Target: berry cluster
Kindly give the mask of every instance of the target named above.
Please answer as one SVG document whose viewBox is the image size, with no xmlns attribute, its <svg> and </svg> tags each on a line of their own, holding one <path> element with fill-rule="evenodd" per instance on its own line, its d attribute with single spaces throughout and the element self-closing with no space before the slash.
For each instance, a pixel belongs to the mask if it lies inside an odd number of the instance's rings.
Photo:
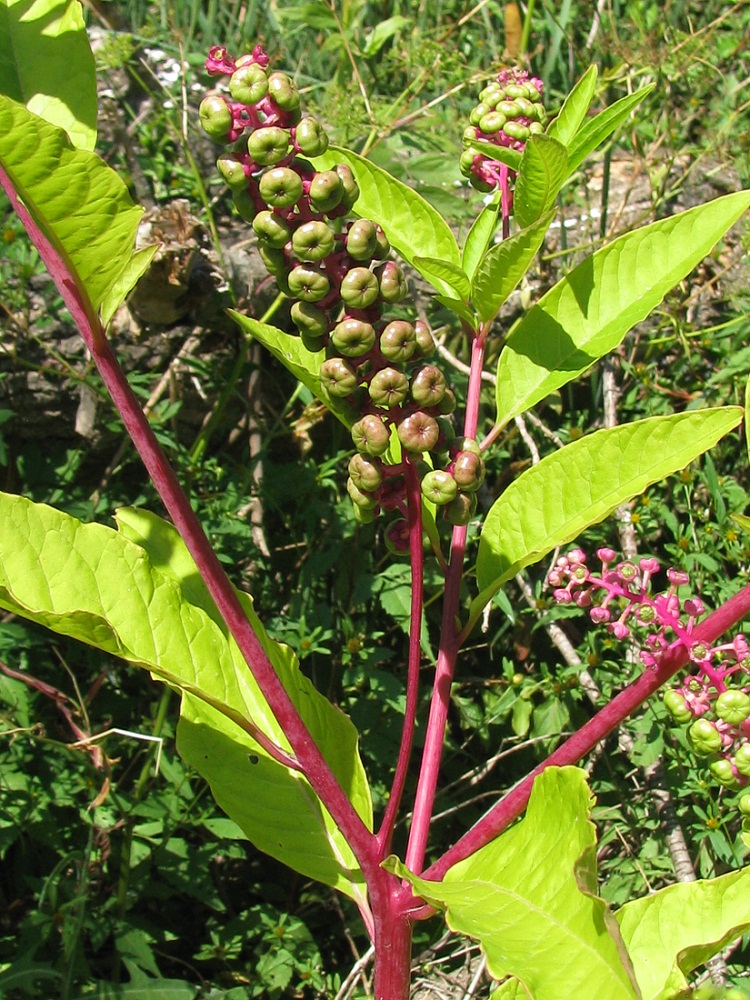
<svg viewBox="0 0 750 1000">
<path fill-rule="evenodd" d="M 516 150 L 522 152 L 529 136 L 543 132 L 547 121 L 547 113 L 541 102 L 543 82 L 523 70 L 513 68 L 500 71 L 496 80 L 488 84 L 480 93 L 480 102 L 470 113 L 470 125 L 464 132 L 463 143 L 466 148 L 460 159 L 461 171 L 476 189 L 487 192 L 502 185 L 508 168 L 496 160 L 471 148 L 475 142 L 479 141 Z"/>
<path fill-rule="evenodd" d="M 745 635 L 737 635 L 731 641 L 713 646 L 692 639 L 693 628 L 704 613 L 703 602 L 696 596 L 680 598 L 678 590 L 690 583 L 688 573 L 672 568 L 667 570 L 668 590 L 655 596 L 649 593 L 650 580 L 661 569 L 656 558 L 642 558 L 637 565 L 631 561 L 615 562 L 616 554 L 611 548 L 600 548 L 597 553 L 601 563 L 601 572 L 593 573 L 587 565 L 585 552 L 575 549 L 559 559 L 548 576 L 555 600 L 564 604 L 574 603 L 587 611 L 594 623 L 606 623 L 607 628 L 616 638 L 625 639 L 634 633 L 642 646 L 640 657 L 647 667 L 655 666 L 664 652 L 678 644 L 687 650 L 695 671 L 681 685 L 668 689 L 664 695 L 665 708 L 676 723 L 688 726 L 687 733 L 691 747 L 697 755 L 706 759 L 710 772 L 722 786 L 734 790 L 745 788 L 750 777 L 750 648 Z M 745 832 L 750 834 L 750 791 L 739 797 Z"/>
<path fill-rule="evenodd" d="M 235 60 L 219 46 L 211 48 L 205 67 L 212 76 L 228 76 L 228 96 L 214 92 L 200 103 L 200 121 L 213 141 L 232 147 L 218 159 L 218 169 L 230 188 L 238 211 L 256 233 L 262 258 L 284 294 L 295 300 L 290 315 L 307 349 L 326 352 L 320 371 L 321 385 L 331 398 L 349 400 L 361 415 L 351 429 L 357 453 L 350 462 L 347 487 L 359 521 L 372 521 L 380 510 L 406 510 L 404 464 L 385 464 L 393 427 L 409 460 L 419 460 L 427 451 L 448 465 L 425 473 L 422 484 L 423 495 L 442 507 L 452 524 L 466 523 L 474 512 L 484 469 L 476 441 L 456 443 L 450 417 L 457 400 L 438 366 L 425 362 L 435 347 L 426 323 L 384 318 L 384 309 L 403 300 L 408 289 L 401 268 L 389 258 L 390 246 L 381 226 L 367 219 L 346 220 L 360 193 L 352 171 L 346 164 L 317 172 L 307 158 L 326 152 L 329 138 L 319 120 L 301 113 L 299 92 L 290 77 L 281 72 L 268 72 L 268 55 L 259 47 Z M 387 532 L 388 543 L 398 552 L 405 549 L 404 526 L 397 521 Z"/>
</svg>

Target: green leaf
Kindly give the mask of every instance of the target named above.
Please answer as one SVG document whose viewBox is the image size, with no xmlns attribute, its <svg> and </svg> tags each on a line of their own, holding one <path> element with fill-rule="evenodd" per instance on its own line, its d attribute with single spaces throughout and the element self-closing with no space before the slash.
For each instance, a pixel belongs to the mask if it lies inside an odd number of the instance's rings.
<svg viewBox="0 0 750 1000">
<path fill-rule="evenodd" d="M 535 223 L 494 246 L 489 250 L 477 268 L 472 282 L 471 301 L 483 322 L 490 322 L 529 268 L 543 242 L 547 230 L 555 215 L 554 211 L 548 213 Z"/>
<path fill-rule="evenodd" d="M 65 130 L 76 147 L 93 151 L 96 140 L 97 104 L 95 65 L 85 28 L 81 4 L 74 0 L 1 0 L 0 9 L 0 94 L 26 106 L 30 112 Z"/>
<path fill-rule="evenodd" d="M 598 71 L 596 66 L 592 65 L 584 74 L 567 97 L 559 113 L 548 128 L 546 134 L 568 147 L 579 130 L 591 105 L 596 88 Z"/>
<path fill-rule="evenodd" d="M 591 152 L 607 139 L 655 87 L 651 84 L 617 101 L 602 112 L 586 122 L 580 129 L 568 146 L 568 175 L 572 174 Z"/>
<path fill-rule="evenodd" d="M 416 878 L 398 861 L 390 858 L 386 866 L 409 881 L 423 900 L 446 911 L 446 921 L 452 930 L 478 940 L 487 960 L 487 968 L 496 979 L 511 975 L 519 979 L 534 1000 L 591 997 L 594 983 L 596 1000 L 637 1000 L 638 996 L 617 926 L 604 901 L 595 896 L 595 831 L 590 821 L 591 799 L 584 772 L 577 768 L 548 768 L 535 780 L 524 820 L 450 870 L 441 883 Z"/>
<path fill-rule="evenodd" d="M 739 407 L 722 407 L 651 418 L 596 432 L 568 445 L 523 472 L 500 496 L 488 513 L 481 532 L 477 563 L 478 584 L 482 593 L 474 604 L 483 606 L 507 579 L 559 546 L 576 538 L 585 528 L 605 518 L 615 507 L 638 495 L 651 484 L 683 468 L 741 422 L 743 410 Z"/>
<path fill-rule="evenodd" d="M 468 303 L 471 289 L 471 284 L 468 276 L 461 266 L 435 258 L 429 257 L 417 256 L 414 261 L 422 276 L 432 283 L 439 292 L 447 285 L 451 287 L 454 294 L 465 303 Z"/>
<path fill-rule="evenodd" d="M 319 373 L 321 364 L 325 359 L 325 351 L 311 352 L 304 345 L 299 336 L 287 333 L 271 325 L 263 323 L 230 309 L 229 314 L 238 324 L 244 332 L 261 343 L 289 370 L 291 374 L 311 390 L 346 427 L 350 428 L 360 415 L 354 406 L 346 401 L 330 397 L 321 384 Z"/>
<path fill-rule="evenodd" d="M 745 441 L 749 460 L 750 458 L 750 375 L 746 381 L 745 392 Z"/>
<path fill-rule="evenodd" d="M 490 1000 L 533 1000 L 521 982 L 511 977 L 501 984 L 498 988 L 494 990 L 490 996 Z"/>
<path fill-rule="evenodd" d="M 120 533 L 98 524 L 86 524 L 44 505 L 0 492 L 0 607 L 127 660 L 184 693 L 178 736 L 180 752 L 210 783 L 218 802 L 258 848 L 300 872 L 339 889 L 361 903 L 366 889 L 353 853 L 304 777 L 271 758 L 241 727 L 248 718 L 283 750 L 289 746 L 256 682 L 214 606 L 179 535 L 172 526 L 145 511 L 120 511 L 117 516 Z M 365 824 L 372 823 L 369 790 L 357 749 L 357 733 L 350 721 L 324 698 L 301 673 L 292 650 L 271 640 L 254 614 L 251 597 L 240 595 L 253 628 L 312 735 Z"/>
<path fill-rule="evenodd" d="M 564 146 L 555 139 L 543 134 L 532 135 L 526 143 L 516 183 L 513 204 L 514 215 L 519 225 L 524 228 L 532 225 L 553 206 L 561 187 L 568 175 L 568 157 Z"/>
<path fill-rule="evenodd" d="M 617 347 L 629 329 L 645 318 L 671 288 L 691 270 L 750 206 L 750 191 L 728 195 L 620 237 L 590 256 L 559 282 L 514 326 L 499 360 L 496 391 L 497 421 L 502 426 L 582 373 L 597 360 Z"/>
<path fill-rule="evenodd" d="M 353 152 L 333 146 L 324 154 L 311 160 L 317 170 L 332 169 L 339 163 L 348 165 L 352 170 L 360 189 L 360 196 L 353 209 L 361 217 L 368 218 L 380 224 L 390 242 L 403 259 L 419 270 L 415 262 L 416 257 L 433 257 L 460 267 L 461 260 L 459 249 L 452 231 L 441 215 L 420 195 L 379 167 Z M 442 283 L 439 291 L 450 296 L 453 291 L 450 285 Z"/>
<path fill-rule="evenodd" d="M 484 207 L 474 222 L 466 238 L 462 254 L 462 267 L 466 274 L 472 279 L 484 255 L 491 243 L 499 221 L 500 200 L 497 196 L 492 203 Z"/>
<path fill-rule="evenodd" d="M 366 37 L 366 41 L 362 51 L 363 58 L 371 58 L 379 53 L 385 43 L 404 29 L 410 27 L 412 22 L 407 18 L 401 15 L 396 15 L 378 22 Z"/>
<path fill-rule="evenodd" d="M 452 296 L 436 295 L 434 300 L 456 314 L 460 318 L 465 321 L 472 330 L 478 325 L 478 318 L 474 311 L 461 300 Z"/>
<path fill-rule="evenodd" d="M 660 890 L 646 897 L 626 903 L 615 915 L 632 960 L 635 973 L 644 1000 L 668 1000 L 687 988 L 686 975 L 744 934 L 750 927 L 750 867 L 712 879 L 676 884 Z"/>
<path fill-rule="evenodd" d="M 113 311 L 113 290 L 118 286 L 120 296 L 124 298 L 126 282 L 123 277 L 131 272 L 136 232 L 143 209 L 133 203 L 123 182 L 98 156 L 86 150 L 74 149 L 65 131 L 32 114 L 22 105 L 0 95 L 0 165 L 8 175 L 17 193 L 41 230 L 61 253 L 78 285 L 88 298 L 95 312 L 106 299 L 109 314 Z"/>
<path fill-rule="evenodd" d="M 128 294 L 148 268 L 159 249 L 159 245 L 155 244 L 135 251 L 123 271 L 115 281 L 102 301 L 100 308 L 100 315 L 102 326 L 106 327 Z"/>
<path fill-rule="evenodd" d="M 511 169 L 517 172 L 520 167 L 523 154 L 519 151 L 511 148 L 480 140 L 473 140 L 465 147 L 470 149 L 476 153 L 480 153 L 495 161 L 503 163 Z"/>
</svg>

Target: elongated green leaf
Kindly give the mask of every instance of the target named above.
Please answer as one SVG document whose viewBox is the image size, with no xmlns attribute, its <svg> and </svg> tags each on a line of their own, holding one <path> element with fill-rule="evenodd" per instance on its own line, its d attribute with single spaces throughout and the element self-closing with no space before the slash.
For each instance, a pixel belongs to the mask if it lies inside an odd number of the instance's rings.
<svg viewBox="0 0 750 1000">
<path fill-rule="evenodd" d="M 543 135 L 532 135 L 526 144 L 518 175 L 513 202 L 513 211 L 518 224 L 524 228 L 532 225 L 552 207 L 563 183 L 568 175 L 568 157 L 564 146 L 557 140 Z"/>
<path fill-rule="evenodd" d="M 586 259 L 555 286 L 514 326 L 499 360 L 496 394 L 498 423 L 503 425 L 585 371 L 588 367 L 619 344 L 629 329 L 647 316 L 669 290 L 693 268 L 750 206 L 750 191 L 728 195 L 622 236 Z"/>
<path fill-rule="evenodd" d="M 525 471 L 506 489 L 489 511 L 481 533 L 477 564 L 478 582 L 484 602 L 508 579 L 521 569 L 537 561 L 556 547 L 574 539 L 587 527 L 603 519 L 620 504 L 641 493 L 649 485 L 679 470 L 712 446 L 741 421 L 743 412 L 741 407 L 722 407 L 646 419 L 622 426 L 601 430 L 566 446 Z"/>
<path fill-rule="evenodd" d="M 524 820 L 470 857 L 449 870 L 442 882 L 432 882 L 412 876 L 400 862 L 389 860 L 389 866 L 413 885 L 420 898 L 446 911 L 446 920 L 451 929 L 478 940 L 487 960 L 487 968 L 496 979 L 510 974 L 522 982 L 534 1000 L 597 996 L 595 1000 L 639 1000 L 616 922 L 602 899 L 595 896 L 595 829 L 590 821 L 591 799 L 584 772 L 577 768 L 548 768 L 535 781 Z"/>
<path fill-rule="evenodd" d="M 634 969 L 644 1000 L 667 1000 L 682 993 L 687 987 L 686 975 L 744 934 L 750 927 L 750 867 L 714 879 L 675 884 L 643 898 L 627 903 L 615 914 L 633 963 Z"/>
<path fill-rule="evenodd" d="M 474 311 L 460 299 L 452 296 L 436 295 L 435 300 L 446 308 L 454 312 L 457 316 L 465 321 L 472 330 L 477 326 L 478 318 Z"/>
<path fill-rule="evenodd" d="M 97 100 L 94 58 L 87 37 L 80 2 L 72 0 L 0 0 L 0 94 L 25 105 L 32 113 L 65 130 L 76 147 L 93 151 L 96 140 Z"/>
<path fill-rule="evenodd" d="M 352 169 L 360 189 L 360 196 L 353 209 L 361 217 L 369 218 L 381 225 L 389 241 L 401 256 L 419 271 L 414 259 L 420 256 L 437 258 L 460 267 L 461 261 L 459 249 L 451 229 L 439 213 L 422 196 L 391 176 L 386 171 L 353 152 L 337 147 L 330 147 L 326 153 L 311 160 L 317 169 L 332 169 L 338 162 L 347 165 Z M 452 288 L 446 284 L 438 290 L 447 295 L 452 294 Z"/>
<path fill-rule="evenodd" d="M 589 154 L 608 138 L 653 89 L 654 85 L 650 85 L 622 98 L 583 125 L 568 146 L 568 174 L 572 174 Z"/>
<path fill-rule="evenodd" d="M 471 301 L 483 322 L 490 322 L 521 279 L 526 273 L 543 242 L 545 234 L 555 215 L 554 211 L 548 213 L 535 223 L 491 248 L 487 253 L 477 269 L 472 283 Z"/>
<path fill-rule="evenodd" d="M 500 200 L 497 196 L 492 203 L 484 207 L 476 219 L 467 235 L 462 254 L 462 267 L 467 275 L 472 278 L 484 255 L 490 245 L 498 225 L 500 205 Z"/>
<path fill-rule="evenodd" d="M 479 140 L 472 140 L 466 147 L 476 153 L 480 153 L 493 160 L 503 163 L 511 169 L 517 172 L 520 167 L 522 159 L 522 153 L 517 150 L 485 141 Z"/>
<path fill-rule="evenodd" d="M 350 404 L 345 401 L 331 397 L 322 386 L 319 374 L 321 364 L 325 359 L 325 351 L 311 352 L 304 345 L 299 337 L 285 332 L 269 324 L 265 324 L 233 310 L 228 311 L 245 333 L 262 343 L 289 371 L 292 375 L 309 388 L 346 427 L 350 427 L 359 417 L 358 411 Z"/>
<path fill-rule="evenodd" d="M 70 271 L 96 311 L 108 296 L 108 311 L 112 311 L 112 291 L 119 282 L 120 294 L 124 295 L 123 276 L 130 272 L 137 228 L 143 210 L 132 202 L 123 181 L 97 156 L 86 150 L 73 148 L 65 131 L 32 114 L 22 105 L 0 95 L 0 164 L 38 226 L 68 262 Z M 64 276 L 52 275 L 62 281 Z"/>
<path fill-rule="evenodd" d="M 547 135 L 555 139 L 567 147 L 571 143 L 585 118 L 594 96 L 597 80 L 597 67 L 593 64 L 584 74 L 567 97 L 559 113 L 547 129 Z"/>
<path fill-rule="evenodd" d="M 415 262 L 421 273 L 428 280 L 440 291 L 446 284 L 450 286 L 454 294 L 464 302 L 468 303 L 471 287 L 469 279 L 462 267 L 442 260 L 430 257 L 416 256 Z"/>
<path fill-rule="evenodd" d="M 248 718 L 283 750 L 289 746 L 240 653 L 219 617 L 176 530 L 153 515 L 134 511 L 119 513 L 121 533 L 97 524 L 85 525 L 55 509 L 7 494 L 0 494 L 0 606 L 63 634 L 70 635 L 131 662 L 183 692 L 183 720 L 180 724 L 180 741 L 187 759 L 212 783 L 217 798 L 256 846 L 302 873 L 336 887 L 361 902 L 364 897 L 363 879 L 350 849 L 304 777 L 273 760 L 241 727 Z M 254 613 L 251 599 L 243 594 L 243 604 L 254 629 L 310 731 L 365 823 L 372 823 L 369 791 L 356 747 L 357 733 L 348 719 L 317 692 L 300 671 L 292 651 L 270 640 Z"/>
</svg>

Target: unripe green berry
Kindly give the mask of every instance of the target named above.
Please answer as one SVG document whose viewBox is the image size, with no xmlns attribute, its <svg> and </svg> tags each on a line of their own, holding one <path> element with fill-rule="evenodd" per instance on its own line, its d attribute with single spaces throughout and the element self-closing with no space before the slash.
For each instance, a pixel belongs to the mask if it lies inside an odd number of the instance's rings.
<svg viewBox="0 0 750 1000">
<path fill-rule="evenodd" d="M 359 488 L 350 476 L 347 481 L 347 491 L 353 503 L 358 507 L 364 510 L 373 511 L 377 508 L 378 503 L 377 498 Z"/>
<path fill-rule="evenodd" d="M 346 252 L 354 259 L 358 261 L 371 261 L 377 248 L 378 233 L 376 224 L 370 220 L 360 219 L 351 224 L 346 235 Z"/>
<path fill-rule="evenodd" d="M 241 190 L 247 187 L 248 179 L 243 164 L 235 154 L 228 154 L 224 154 L 217 159 L 217 167 L 219 172 L 226 183 L 232 190 Z"/>
<path fill-rule="evenodd" d="M 227 135 L 232 127 L 232 114 L 223 97 L 219 95 L 209 95 L 201 101 L 199 109 L 199 118 L 201 126 L 211 139 L 218 143 L 226 141 Z"/>
<path fill-rule="evenodd" d="M 426 365 L 415 372 L 411 380 L 410 386 L 411 396 L 418 405 L 425 407 L 437 406 L 441 402 L 446 390 L 446 382 L 445 377 L 439 369 L 432 365 Z"/>
<path fill-rule="evenodd" d="M 511 99 L 525 98 L 526 90 L 523 84 L 506 83 L 504 87 L 504 92 L 507 97 Z"/>
<path fill-rule="evenodd" d="M 459 487 L 466 492 L 474 492 L 478 490 L 484 478 L 484 464 L 482 458 L 471 452 L 465 451 L 459 454 L 454 462 L 453 475 Z"/>
<path fill-rule="evenodd" d="M 523 142 L 527 141 L 531 133 L 528 127 L 515 121 L 508 121 L 502 130 L 511 138 Z"/>
<path fill-rule="evenodd" d="M 735 765 L 739 773 L 745 777 L 750 777 L 750 743 L 742 743 L 735 753 L 734 758 Z"/>
<path fill-rule="evenodd" d="M 353 503 L 352 508 L 356 521 L 361 524 L 368 524 L 373 522 L 377 515 L 377 508 L 373 509 L 365 509 Z"/>
<path fill-rule="evenodd" d="M 529 131 L 532 135 L 543 134 L 544 130 L 544 125 L 540 122 L 532 121 L 528 127 Z"/>
<path fill-rule="evenodd" d="M 745 816 L 750 817 L 750 793 L 744 793 L 740 798 L 738 802 L 738 806 L 741 813 Z"/>
<path fill-rule="evenodd" d="M 351 427 L 351 434 L 355 447 L 359 452 L 373 456 L 380 456 L 387 450 L 390 440 L 390 432 L 380 417 L 375 414 L 367 414 Z"/>
<path fill-rule="evenodd" d="M 458 488 L 455 480 L 451 474 L 443 470 L 436 469 L 426 474 L 421 483 L 421 490 L 424 497 L 429 501 L 438 506 L 443 506 L 451 502 L 457 496 Z"/>
<path fill-rule="evenodd" d="M 729 788 L 737 788 L 739 784 L 730 762 L 723 758 L 713 761 L 709 765 L 709 770 L 716 780 L 723 786 Z"/>
<path fill-rule="evenodd" d="M 302 194 L 303 189 L 301 179 L 296 171 L 288 167 L 275 167 L 262 175 L 259 184 L 260 195 L 267 204 L 273 207 L 290 207 L 298 201 Z"/>
<path fill-rule="evenodd" d="M 481 449 L 476 439 L 470 437 L 460 436 L 455 438 L 451 445 L 451 454 L 457 457 L 462 452 L 470 452 L 481 457 Z"/>
<path fill-rule="evenodd" d="M 292 248 L 297 257 L 303 261 L 315 262 L 324 259 L 333 251 L 335 244 L 335 237 L 333 232 L 324 221 L 312 221 L 303 224 L 296 229 L 292 237 Z"/>
<path fill-rule="evenodd" d="M 297 111 L 300 106 L 300 96 L 297 87 L 289 76 L 285 73 L 276 71 L 271 73 L 268 77 L 268 95 L 281 110 L 289 112 Z"/>
<path fill-rule="evenodd" d="M 688 728 L 688 737 L 695 753 L 701 756 L 708 756 L 718 751 L 722 745 L 721 735 L 710 721 L 704 718 L 699 718 Z"/>
<path fill-rule="evenodd" d="M 469 118 L 470 125 L 479 126 L 480 121 L 491 109 L 489 105 L 481 101 L 471 112 Z"/>
<path fill-rule="evenodd" d="M 518 117 L 521 113 L 521 109 L 519 105 L 513 101 L 509 101 L 505 100 L 500 102 L 497 106 L 497 110 L 503 114 L 509 119 Z"/>
<path fill-rule="evenodd" d="M 376 248 L 373 256 L 375 260 L 385 260 L 388 256 L 391 249 L 390 244 L 386 236 L 384 231 L 379 224 L 376 224 Z"/>
<path fill-rule="evenodd" d="M 377 301 L 379 293 L 379 287 L 378 280 L 375 274 L 365 267 L 356 267 L 349 270 L 341 282 L 340 294 L 344 303 L 352 308 L 361 310 L 366 309 Z"/>
<path fill-rule="evenodd" d="M 291 308 L 291 317 L 301 334 L 305 335 L 309 342 L 320 342 L 319 346 L 322 346 L 322 339 L 328 331 L 328 319 L 325 313 L 312 304 L 303 301 L 294 303 Z"/>
<path fill-rule="evenodd" d="M 391 322 L 385 327 L 380 336 L 380 350 L 384 358 L 390 361 L 402 363 L 408 361 L 412 356 L 416 348 L 416 336 L 414 326 L 406 321 L 396 320 Z"/>
<path fill-rule="evenodd" d="M 267 247 L 259 243 L 258 251 L 268 271 L 279 281 L 283 278 L 285 285 L 289 267 L 285 256 L 281 250 Z"/>
<path fill-rule="evenodd" d="M 310 183 L 309 193 L 310 203 L 316 211 L 327 213 L 338 207 L 344 196 L 344 186 L 336 169 L 317 172 Z"/>
<path fill-rule="evenodd" d="M 288 283 L 291 294 L 305 302 L 314 303 L 320 301 L 325 298 L 330 290 L 330 282 L 326 275 L 318 269 L 307 264 L 298 264 L 289 272 Z"/>
<path fill-rule="evenodd" d="M 282 249 L 291 238 L 291 230 L 285 220 L 273 212 L 265 210 L 256 215 L 252 223 L 253 229 L 260 240 L 273 249 Z"/>
<path fill-rule="evenodd" d="M 373 326 L 365 321 L 352 318 L 347 318 L 336 325 L 331 334 L 331 343 L 340 353 L 347 357 L 357 358 L 369 352 L 375 344 L 376 334 Z"/>
<path fill-rule="evenodd" d="M 466 149 L 461 155 L 459 159 L 459 169 L 463 176 L 468 177 L 472 176 L 472 169 L 477 155 L 472 149 Z"/>
<path fill-rule="evenodd" d="M 462 143 L 465 149 L 473 144 L 478 137 L 478 129 L 474 126 L 468 126 L 464 131 L 462 138 Z"/>
<path fill-rule="evenodd" d="M 403 300 L 407 293 L 408 289 L 405 277 L 400 267 L 395 262 L 387 261 L 380 272 L 380 279 L 379 283 L 380 291 L 380 296 L 384 302 L 391 303 L 397 303 Z"/>
<path fill-rule="evenodd" d="M 450 415 L 456 410 L 457 402 L 455 394 L 452 389 L 446 387 L 445 393 L 438 405 L 438 410 L 441 415 Z"/>
<path fill-rule="evenodd" d="M 479 123 L 479 128 L 482 132 L 490 135 L 498 133 L 506 125 L 507 119 L 505 115 L 498 111 L 494 110 L 483 116 Z"/>
<path fill-rule="evenodd" d="M 254 161 L 260 166 L 274 166 L 282 161 L 287 155 L 289 151 L 289 135 L 287 131 L 277 126 L 266 126 L 254 130 L 249 136 L 247 142 L 247 151 Z"/>
<path fill-rule="evenodd" d="M 389 408 L 401 405 L 407 397 L 409 390 L 409 380 L 404 373 L 394 368 L 386 368 L 377 372 L 371 379 L 368 389 L 371 400 L 378 406 Z"/>
<path fill-rule="evenodd" d="M 235 189 L 232 193 L 233 201 L 235 208 L 242 219 L 249 223 L 253 222 L 258 210 L 256 203 L 246 187 Z"/>
<path fill-rule="evenodd" d="M 426 358 L 435 353 L 435 345 L 429 328 L 425 322 L 421 320 L 417 320 L 414 325 L 416 340 L 415 356 L 418 358 Z"/>
<path fill-rule="evenodd" d="M 460 491 L 451 503 L 446 506 L 444 510 L 444 516 L 453 526 L 462 526 L 468 524 L 476 512 L 477 502 L 476 494 L 471 494 Z"/>
<path fill-rule="evenodd" d="M 736 726 L 741 725 L 750 715 L 750 696 L 739 690 L 729 690 L 720 694 L 716 700 L 714 707 L 718 717 L 728 724 Z"/>
<path fill-rule="evenodd" d="M 313 157 L 321 155 L 328 149 L 329 141 L 327 134 L 319 121 L 313 117 L 304 117 L 294 130 L 294 138 L 298 148 L 303 155 Z"/>
<path fill-rule="evenodd" d="M 693 718 L 693 714 L 689 707 L 685 698 L 681 693 L 673 689 L 668 689 L 664 695 L 663 702 L 666 709 L 674 721 L 679 724 L 683 724 L 688 722 Z"/>
<path fill-rule="evenodd" d="M 357 388 L 359 380 L 352 366 L 341 358 L 329 358 L 321 365 L 320 374 L 321 385 L 333 398 L 345 398 L 352 394 Z"/>
<path fill-rule="evenodd" d="M 239 103 L 247 105 L 255 105 L 265 97 L 268 91 L 268 78 L 264 69 L 255 62 L 238 67 L 229 79 L 229 89 L 232 99 Z"/>
<path fill-rule="evenodd" d="M 335 171 L 340 180 L 343 187 L 343 196 L 341 200 L 341 205 L 347 212 L 351 209 L 359 197 L 360 191 L 351 169 L 348 165 L 342 164 L 337 164 Z"/>
<path fill-rule="evenodd" d="M 382 465 L 379 459 L 356 453 L 349 461 L 348 470 L 350 478 L 360 490 L 372 492 L 378 489 L 382 482 L 383 476 Z"/>
<path fill-rule="evenodd" d="M 439 438 L 439 426 L 433 417 L 421 411 L 416 411 L 405 418 L 398 426 L 397 431 L 400 442 L 407 451 L 417 454 L 433 450 Z"/>
</svg>

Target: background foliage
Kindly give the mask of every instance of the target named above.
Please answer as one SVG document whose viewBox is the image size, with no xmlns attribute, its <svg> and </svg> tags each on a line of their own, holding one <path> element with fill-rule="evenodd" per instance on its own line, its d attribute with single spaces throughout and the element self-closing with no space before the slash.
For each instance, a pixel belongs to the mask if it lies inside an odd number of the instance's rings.
<svg viewBox="0 0 750 1000">
<path fill-rule="evenodd" d="M 195 498 L 221 557 L 248 590 L 270 632 L 294 648 L 315 685 L 345 709 L 363 734 L 362 752 L 377 796 L 385 794 L 403 707 L 403 628 L 408 612 L 408 568 L 387 558 L 375 527 L 356 525 L 343 487 L 347 437 L 271 359 L 246 344 L 221 311 L 231 305 L 260 318 L 274 291 L 245 265 L 247 233 L 233 218 L 197 123 L 205 50 L 218 41 L 234 52 L 260 41 L 305 90 L 305 102 L 325 119 L 336 142 L 350 145 L 416 187 L 463 232 L 481 197 L 459 181 L 459 136 L 480 87 L 502 61 L 506 41 L 503 4 L 373 2 L 101 3 L 89 12 L 102 91 L 99 148 L 142 203 L 158 211 L 185 197 L 204 228 L 211 280 L 188 285 L 188 311 L 114 325 L 154 424 Z M 252 851 L 173 751 L 177 700 L 120 663 L 12 618 L 0 625 L 0 954 L 0 990 L 9 996 L 334 997 L 365 943 L 343 931 L 355 908 Z M 593 5 L 564 1 L 529 5 L 528 55 L 552 109 L 591 61 L 601 69 L 600 106 L 650 81 L 657 84 L 642 115 L 562 196 L 556 238 L 545 246 L 531 286 L 510 298 L 497 333 L 604 236 L 749 184 L 750 114 L 742 85 L 750 73 L 748 4 L 637 1 Z M 463 657 L 455 690 L 435 837 L 446 844 L 590 712 L 582 670 L 607 698 L 633 670 L 625 650 L 563 609 L 549 609 L 540 568 L 504 593 Z M 74 330 L 14 216 L 2 210 L 0 271 L 0 473 L 3 487 L 91 520 L 106 521 L 120 505 L 158 505 L 80 348 L 69 345 Z M 740 401 L 750 363 L 747 272 L 738 265 L 750 236 L 740 227 L 626 342 L 621 352 L 510 428 L 493 452 L 483 503 L 487 506 L 534 457 L 605 423 L 614 378 L 621 420 Z M 661 755 L 676 812 L 698 877 L 728 872 L 744 860 L 736 823 L 655 700 L 630 726 L 631 750 L 626 756 L 613 740 L 591 761 L 604 897 L 616 905 L 676 878 L 645 770 Z M 620 547 L 626 522 L 640 551 L 687 569 L 710 607 L 745 583 L 750 545 L 730 514 L 746 512 L 750 487 L 742 445 L 737 436 L 590 533 L 585 544 Z M 417 288 L 417 308 L 427 309 L 448 358 L 464 356 L 461 330 Z M 97 402 L 96 433 L 76 434 L 73 420 L 55 420 L 60 396 Z M 19 379 L 51 401 L 40 433 L 17 403 Z M 428 667 L 438 576 L 428 562 L 424 645 Z M 549 623 L 560 625 L 578 656 L 565 658 L 550 638 Z M 747 953 L 729 956 L 730 981 L 743 985 Z M 434 945 L 430 923 L 418 926 L 417 953 Z M 491 425 L 493 387 L 487 386 L 486 431 Z M 157 746 L 141 735 L 164 740 L 157 771 Z M 284 306 L 275 304 L 274 322 L 284 323 Z M 152 337 L 168 345 L 155 358 Z"/>
</svg>

